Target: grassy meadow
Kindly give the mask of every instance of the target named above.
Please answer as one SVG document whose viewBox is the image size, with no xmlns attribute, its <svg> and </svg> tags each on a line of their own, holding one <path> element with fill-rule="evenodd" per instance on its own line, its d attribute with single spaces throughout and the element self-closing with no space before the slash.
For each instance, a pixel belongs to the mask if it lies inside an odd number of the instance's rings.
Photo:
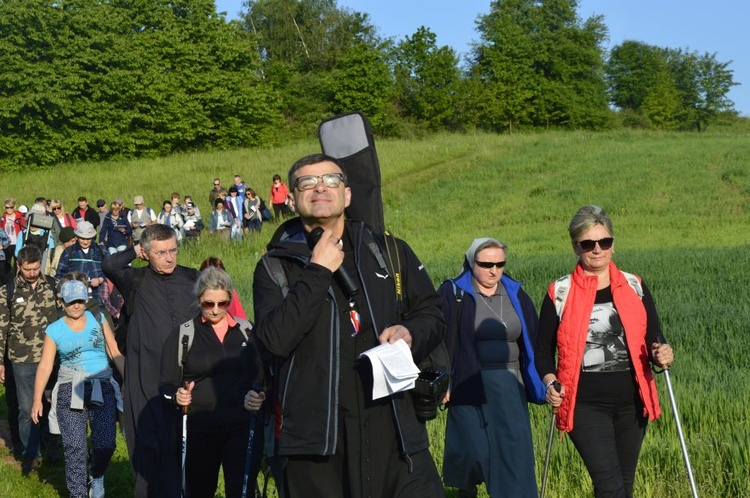
<svg viewBox="0 0 750 498">
<path fill-rule="evenodd" d="M 676 350 L 672 379 L 700 497 L 750 497 L 750 409 L 744 397 L 749 390 L 750 342 L 748 337 L 750 316 L 750 132 L 721 130 L 702 134 L 625 131 L 497 135 L 440 135 L 417 141 L 381 141 L 377 144 L 381 164 L 386 224 L 413 247 L 437 284 L 459 272 L 464 252 L 473 238 L 492 235 L 509 245 L 507 272 L 525 282 L 524 287 L 539 306 L 548 282 L 571 271 L 575 262 L 566 227 L 577 208 L 590 202 L 605 207 L 613 219 L 616 239 L 615 260 L 622 269 L 641 275 L 652 290 L 667 339 Z M 146 204 L 157 210 L 173 191 L 192 195 L 206 218 L 209 211 L 207 196 L 215 176 L 228 186 L 237 172 L 267 201 L 273 173 L 284 175 L 292 161 L 320 147 L 313 140 L 275 149 L 186 154 L 166 158 L 110 163 L 63 165 L 51 170 L 1 175 L 2 197 L 16 197 L 19 203 L 31 203 L 36 196 L 59 197 L 70 211 L 79 195 L 86 195 L 92 204 L 99 198 L 123 197 L 129 205 L 134 195 L 144 195 Z M 664 378 L 658 377 L 663 416 L 649 426 L 638 467 L 635 495 L 641 497 L 690 497 L 690 490 Z M 181 249 L 180 263 L 196 266 L 209 255 L 219 255 L 233 276 L 246 309 L 252 316 L 252 272 L 277 223 L 264 223 L 263 233 L 230 245 L 207 236 L 198 243 Z M 568 437 L 554 443 L 546 496 L 564 498 L 593 495 L 589 478 Z M 39 498 L 66 495 L 62 467 L 41 467 L 38 477 L 22 478 L 5 450 L 0 450 L 0 496 Z M 105 479 L 110 496 L 127 496 L 133 491 L 123 440 Z M 540 482 L 550 416 L 548 407 L 530 407 Z M 429 424 L 434 459 L 442 465 L 444 419 L 444 415 Z"/>
</svg>

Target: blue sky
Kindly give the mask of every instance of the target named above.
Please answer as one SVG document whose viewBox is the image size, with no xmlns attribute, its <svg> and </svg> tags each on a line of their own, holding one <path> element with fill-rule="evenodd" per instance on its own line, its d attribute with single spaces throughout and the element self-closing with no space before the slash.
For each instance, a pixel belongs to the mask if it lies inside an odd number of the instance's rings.
<svg viewBox="0 0 750 498">
<path fill-rule="evenodd" d="M 715 53 L 719 62 L 733 61 L 729 68 L 734 71 L 734 80 L 742 85 L 734 87 L 730 94 L 737 110 L 750 118 L 750 30 L 747 26 L 750 15 L 750 3 L 746 0 L 724 0 L 713 2 L 689 0 L 579 0 L 579 15 L 584 18 L 597 14 L 603 15 L 610 37 L 608 48 L 628 39 L 663 47 L 687 49 L 701 53 Z M 338 5 L 369 14 L 372 22 L 383 36 L 399 39 L 412 34 L 423 24 L 437 35 L 438 45 L 449 45 L 462 55 L 468 52 L 472 41 L 479 40 L 474 26 L 477 16 L 489 12 L 490 0 L 364 0 L 338 0 Z M 218 12 L 226 11 L 229 19 L 234 18 L 243 8 L 243 0 L 216 0 Z"/>
</svg>

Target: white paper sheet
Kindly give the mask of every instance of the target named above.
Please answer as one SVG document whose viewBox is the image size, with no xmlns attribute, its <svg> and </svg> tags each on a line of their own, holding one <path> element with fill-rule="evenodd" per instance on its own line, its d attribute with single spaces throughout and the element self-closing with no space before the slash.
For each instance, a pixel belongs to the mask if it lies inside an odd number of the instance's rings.
<svg viewBox="0 0 750 498">
<path fill-rule="evenodd" d="M 359 355 L 368 357 L 372 366 L 373 382 L 373 388 L 372 399 L 378 399 L 393 393 L 412 389 L 419 374 L 419 369 L 413 361 L 409 346 L 401 339 L 392 344 L 388 343 L 382 344 Z"/>
</svg>

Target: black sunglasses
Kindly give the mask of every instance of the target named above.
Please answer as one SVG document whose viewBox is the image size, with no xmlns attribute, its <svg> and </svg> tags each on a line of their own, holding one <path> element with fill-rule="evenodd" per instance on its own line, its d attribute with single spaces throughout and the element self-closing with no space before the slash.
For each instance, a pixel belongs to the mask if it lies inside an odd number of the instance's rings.
<svg viewBox="0 0 750 498">
<path fill-rule="evenodd" d="M 475 264 L 481 268 L 488 269 L 492 269 L 493 267 L 502 268 L 505 266 L 506 261 L 495 262 L 475 261 Z"/>
<path fill-rule="evenodd" d="M 597 240 L 593 240 L 589 239 L 578 241 L 577 243 L 584 252 L 590 252 L 594 250 L 597 243 L 602 250 L 607 250 L 611 248 L 614 241 L 614 237 L 608 237 Z"/>
</svg>

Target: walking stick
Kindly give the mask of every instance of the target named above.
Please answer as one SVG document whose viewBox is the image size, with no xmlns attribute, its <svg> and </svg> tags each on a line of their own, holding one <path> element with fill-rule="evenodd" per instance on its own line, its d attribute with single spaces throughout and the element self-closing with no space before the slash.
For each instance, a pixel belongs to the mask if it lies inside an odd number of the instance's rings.
<svg viewBox="0 0 750 498">
<path fill-rule="evenodd" d="M 255 428 L 257 417 L 257 412 L 251 415 L 250 425 L 248 437 L 248 442 L 246 458 L 241 498 L 247 498 L 248 483 L 250 472 L 254 440 Z M 253 390 L 260 393 L 263 387 L 258 384 L 254 384 L 252 387 Z"/>
<path fill-rule="evenodd" d="M 181 460 L 181 497 L 186 498 L 186 467 L 187 435 L 187 418 L 189 409 L 189 405 L 187 405 L 182 407 L 182 437 Z M 182 361 L 181 365 L 184 367 L 185 360 L 186 360 L 189 347 L 189 339 L 187 335 L 182 336 Z M 188 382 L 183 380 L 183 387 L 187 388 Z"/>
<path fill-rule="evenodd" d="M 554 429 L 558 407 L 552 407 L 552 414 L 548 439 L 543 474 L 541 487 L 540 498 L 544 498 L 546 489 L 546 484 L 548 472 L 549 462 L 551 451 L 554 434 Z M 558 393 L 561 389 L 561 385 L 559 381 L 554 381 L 552 386 Z"/>
<path fill-rule="evenodd" d="M 687 471 L 692 491 L 693 498 L 698 498 L 697 490 L 691 466 L 683 433 L 680 421 L 677 405 L 675 399 L 670 377 L 669 370 L 664 368 L 663 372 L 665 375 L 666 382 L 675 421 L 682 450 L 683 456 Z"/>
</svg>

